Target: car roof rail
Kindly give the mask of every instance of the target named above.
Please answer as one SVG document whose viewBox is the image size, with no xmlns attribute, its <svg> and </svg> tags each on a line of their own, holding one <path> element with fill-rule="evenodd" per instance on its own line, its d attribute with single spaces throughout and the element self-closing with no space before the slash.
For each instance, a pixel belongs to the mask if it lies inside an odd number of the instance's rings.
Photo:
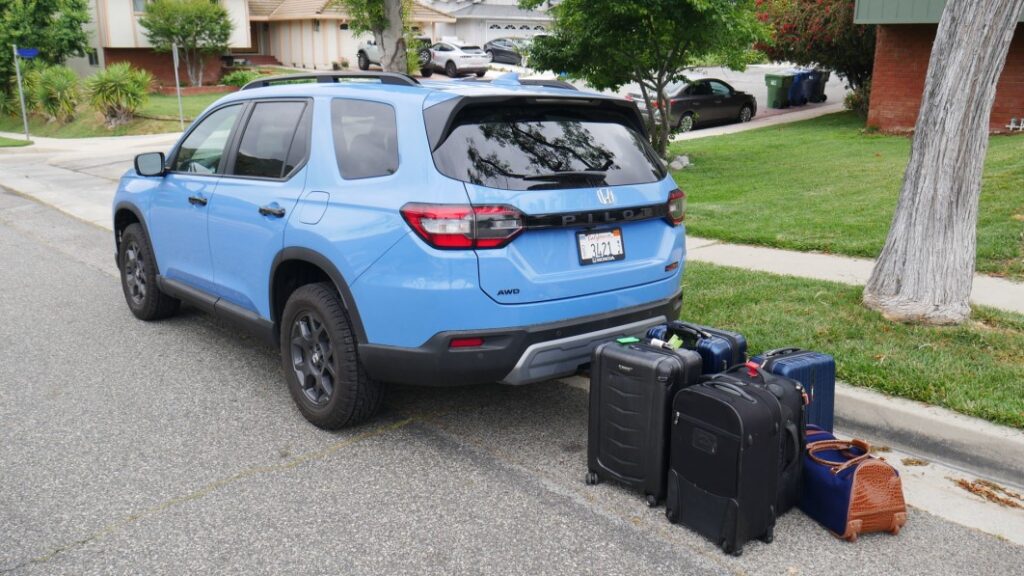
<svg viewBox="0 0 1024 576">
<path fill-rule="evenodd" d="M 349 79 L 358 80 L 377 80 L 382 84 L 389 85 L 416 86 L 420 84 L 414 77 L 405 74 L 390 72 L 354 72 L 337 71 L 333 72 L 317 72 L 290 74 L 270 76 L 254 80 L 244 85 L 240 90 L 245 90 L 270 86 L 283 83 L 297 83 L 304 80 L 313 80 L 317 83 L 335 83 Z"/>
</svg>

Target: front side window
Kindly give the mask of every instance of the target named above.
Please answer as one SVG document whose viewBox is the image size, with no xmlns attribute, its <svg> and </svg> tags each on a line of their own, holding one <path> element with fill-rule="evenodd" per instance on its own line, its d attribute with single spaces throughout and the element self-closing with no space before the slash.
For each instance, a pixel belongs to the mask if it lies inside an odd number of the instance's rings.
<svg viewBox="0 0 1024 576">
<path fill-rule="evenodd" d="M 132 0 L 133 10 L 136 13 L 141 13 L 145 12 L 146 8 L 146 4 L 149 0 Z"/>
<path fill-rule="evenodd" d="M 586 109 L 575 110 L 557 106 L 492 106 L 467 109 L 459 114 L 450 133 L 434 153 L 435 164 L 441 173 L 455 179 L 498 189 L 525 190 L 572 188 L 651 183 L 665 177 L 656 155 L 645 139 L 628 125 L 622 114 L 613 111 Z"/>
<path fill-rule="evenodd" d="M 397 145 L 397 125 L 394 107 L 383 103 L 348 99 L 334 99 L 331 105 L 332 129 L 336 156 L 340 172 L 344 179 L 349 180 L 385 176 L 395 173 L 398 169 L 399 161 Z"/>
<path fill-rule="evenodd" d="M 715 81 L 710 81 L 709 83 L 712 91 L 715 95 L 728 96 L 732 93 L 731 89 L 723 83 Z"/>
<path fill-rule="evenodd" d="M 260 102 L 255 105 L 244 130 L 234 164 L 233 174 L 238 176 L 272 178 L 284 178 L 295 166 L 288 167 L 288 156 L 307 103 L 300 101 L 279 101 L 277 102 Z"/>
<path fill-rule="evenodd" d="M 179 148 L 171 171 L 211 175 L 220 173 L 219 166 L 235 122 L 242 108 L 241 104 L 236 104 L 218 109 L 203 119 L 199 125 L 191 131 Z"/>
</svg>

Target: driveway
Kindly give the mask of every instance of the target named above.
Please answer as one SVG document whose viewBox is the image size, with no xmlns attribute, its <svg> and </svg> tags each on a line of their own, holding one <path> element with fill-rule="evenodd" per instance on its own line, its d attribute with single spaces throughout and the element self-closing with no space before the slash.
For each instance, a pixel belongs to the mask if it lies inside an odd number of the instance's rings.
<svg viewBox="0 0 1024 576">
<path fill-rule="evenodd" d="M 640 496 L 609 483 L 584 486 L 587 415 L 587 387 L 577 379 L 519 387 L 487 386 L 443 389 L 391 388 L 381 416 L 370 424 L 337 433 L 321 432 L 301 419 L 282 383 L 277 352 L 192 309 L 164 322 L 144 323 L 132 318 L 124 303 L 112 258 L 110 232 L 0 190 L 0 316 L 0 431 L 0 573 L 11 574 L 504 574 L 819 574 L 824 561 L 848 574 L 1015 574 L 1024 563 L 1024 548 L 915 508 L 900 536 L 869 535 L 852 545 L 838 540 L 795 510 L 781 519 L 774 544 L 751 543 L 741 558 L 727 557 L 695 534 L 666 522 L 662 509 L 648 509 Z"/>
</svg>

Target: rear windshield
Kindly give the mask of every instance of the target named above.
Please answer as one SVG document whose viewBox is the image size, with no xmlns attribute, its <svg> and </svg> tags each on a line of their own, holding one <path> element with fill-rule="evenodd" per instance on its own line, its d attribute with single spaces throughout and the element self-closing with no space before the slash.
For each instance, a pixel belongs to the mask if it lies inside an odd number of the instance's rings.
<svg viewBox="0 0 1024 576">
<path fill-rule="evenodd" d="M 626 124 L 621 115 L 603 110 L 574 110 L 526 106 L 522 107 L 479 108 L 463 111 L 456 120 L 451 132 L 434 153 L 435 164 L 442 174 L 462 181 L 499 189 L 520 190 L 593 187 L 652 183 L 661 180 L 666 173 L 646 140 Z"/>
<path fill-rule="evenodd" d="M 477 54 L 483 53 L 479 46 L 462 46 L 461 49 L 464 53 Z"/>
</svg>

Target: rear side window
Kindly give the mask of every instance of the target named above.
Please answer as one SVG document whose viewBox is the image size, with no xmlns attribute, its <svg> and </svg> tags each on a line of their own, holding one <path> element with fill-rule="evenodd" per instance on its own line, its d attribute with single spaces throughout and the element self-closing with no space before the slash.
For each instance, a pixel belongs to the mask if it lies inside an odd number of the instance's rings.
<svg viewBox="0 0 1024 576">
<path fill-rule="evenodd" d="M 300 122 L 307 105 L 301 101 L 256 102 L 247 123 L 239 145 L 232 174 L 240 176 L 270 178 L 282 178 L 288 175 L 297 162 L 290 154 Z"/>
<path fill-rule="evenodd" d="M 347 180 L 386 176 L 396 172 L 399 164 L 396 116 L 393 107 L 383 103 L 349 99 L 334 99 L 331 105 L 331 117 L 334 146 L 340 172 L 343 178 Z"/>
<path fill-rule="evenodd" d="M 462 181 L 499 189 L 518 190 L 573 188 L 651 183 L 664 177 L 663 167 L 644 137 L 626 125 L 622 115 L 605 110 L 546 106 L 489 106 L 467 109 L 459 114 L 450 133 L 433 154 L 435 165 L 442 174 Z"/>
</svg>

